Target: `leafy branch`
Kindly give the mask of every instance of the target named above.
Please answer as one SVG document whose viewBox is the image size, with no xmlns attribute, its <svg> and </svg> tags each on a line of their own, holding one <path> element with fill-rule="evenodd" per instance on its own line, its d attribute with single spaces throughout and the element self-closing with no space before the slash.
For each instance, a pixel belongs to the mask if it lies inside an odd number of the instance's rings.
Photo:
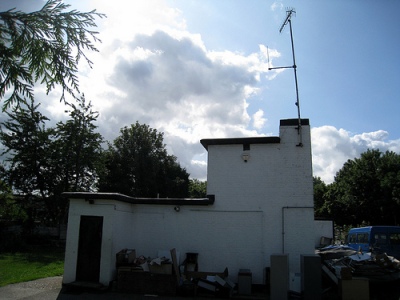
<svg viewBox="0 0 400 300">
<path fill-rule="evenodd" d="M 106 16 L 93 10 L 89 12 L 80 12 L 76 10 L 65 11 L 71 6 L 60 1 L 62 0 L 49 0 L 38 12 L 26 13 L 12 9 L 0 13 L 0 99 L 4 98 L 3 111 L 12 105 L 23 102 L 25 98 L 34 99 L 33 86 L 37 81 L 45 85 L 47 94 L 59 84 L 62 88 L 62 93 L 60 101 L 65 101 L 66 93 L 77 99 L 79 92 L 79 81 L 77 75 L 79 61 L 83 58 L 91 68 L 93 63 L 83 52 L 87 50 L 99 52 L 94 43 L 102 41 L 98 38 L 98 32 L 90 29 L 97 26 L 95 22 L 96 17 L 102 18 Z"/>
</svg>

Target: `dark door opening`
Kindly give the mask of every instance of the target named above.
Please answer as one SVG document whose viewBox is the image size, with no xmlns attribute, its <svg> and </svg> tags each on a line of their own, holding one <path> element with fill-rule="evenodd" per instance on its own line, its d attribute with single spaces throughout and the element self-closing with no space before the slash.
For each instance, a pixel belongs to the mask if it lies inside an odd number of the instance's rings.
<svg viewBox="0 0 400 300">
<path fill-rule="evenodd" d="M 76 281 L 93 282 L 99 282 L 100 272 L 101 249 L 103 225 L 103 217 L 97 216 L 81 216 L 79 235 L 78 254 L 76 274 Z"/>
</svg>

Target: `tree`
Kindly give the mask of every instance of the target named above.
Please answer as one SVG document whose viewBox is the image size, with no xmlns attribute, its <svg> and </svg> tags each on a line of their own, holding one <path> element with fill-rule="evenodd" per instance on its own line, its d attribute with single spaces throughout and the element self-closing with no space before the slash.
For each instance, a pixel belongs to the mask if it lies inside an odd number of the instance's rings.
<svg viewBox="0 0 400 300">
<path fill-rule="evenodd" d="M 83 95 L 77 102 L 77 105 L 71 103 L 67 104 L 72 109 L 67 111 L 70 118 L 65 122 L 58 122 L 54 130 L 55 134 L 54 140 L 51 146 L 51 164 L 52 170 L 48 172 L 52 174 L 52 189 L 46 199 L 46 203 L 49 210 L 53 212 L 54 219 L 62 223 L 66 221 L 68 206 L 68 200 L 62 196 L 62 192 L 94 191 L 98 176 L 98 169 L 101 164 L 102 143 L 103 139 L 100 133 L 96 132 L 97 126 L 93 123 L 97 121 L 98 113 L 92 110 L 91 102 L 87 103 Z"/>
<path fill-rule="evenodd" d="M 400 155 L 395 153 L 391 151 L 386 151 L 381 157 L 380 163 L 378 171 L 378 175 L 380 180 L 380 192 L 382 196 L 382 206 L 385 212 L 385 218 L 392 224 L 398 225 L 400 222 L 400 161 Z"/>
<path fill-rule="evenodd" d="M 101 159 L 102 145 L 103 139 L 100 133 L 96 132 L 97 127 L 94 123 L 98 117 L 98 112 L 93 111 L 91 102 L 86 103 L 84 95 L 77 101 L 78 105 L 70 104 L 66 104 L 72 108 L 68 111 L 70 119 L 65 122 L 58 122 L 56 128 L 53 155 L 54 158 L 53 163 L 57 170 L 54 174 L 59 176 L 58 185 L 59 185 L 57 194 L 68 191 L 93 191 L 97 180 L 97 170 Z"/>
<path fill-rule="evenodd" d="M 38 110 L 39 105 L 35 105 L 32 100 L 30 104 L 22 105 L 13 108 L 12 112 L 5 112 L 10 119 L 1 123 L 2 126 L 0 134 L 0 139 L 5 149 L 3 153 L 9 166 L 8 179 L 10 184 L 14 190 L 20 194 L 38 194 L 43 197 L 47 196 L 48 186 L 48 179 L 47 175 L 51 165 L 49 159 L 52 155 L 49 152 L 52 136 L 55 132 L 51 129 L 46 129 L 45 124 L 49 119 L 41 114 Z"/>
<path fill-rule="evenodd" d="M 78 105 L 67 104 L 72 108 L 69 112 L 70 118 L 65 123 L 59 122 L 56 127 L 47 129 L 45 125 L 50 120 L 38 111 L 39 105 L 35 105 L 33 101 L 28 105 L 15 106 L 11 112 L 6 112 L 10 119 L 2 124 L 2 129 L 0 133 L 0 140 L 6 149 L 3 154 L 6 158 L 7 167 L 4 172 L 7 182 L 12 189 L 18 201 L 27 213 L 30 226 L 38 220 L 48 224 L 58 224 L 66 216 L 67 208 L 67 201 L 61 194 L 67 191 L 90 191 L 97 179 L 96 169 L 101 158 L 101 144 L 103 139 L 100 134 L 95 132 L 96 127 L 93 123 L 97 118 L 98 114 L 92 111 L 90 103 L 86 105 L 85 98 L 81 97 L 78 101 Z"/>
<path fill-rule="evenodd" d="M 207 190 L 206 192 L 207 186 L 207 182 L 205 181 L 201 181 L 197 179 L 191 179 L 189 182 L 189 197 L 194 198 L 205 198 L 207 195 Z"/>
<path fill-rule="evenodd" d="M 26 212 L 24 210 L 17 202 L 13 195 L 11 187 L 6 183 L 5 176 L 6 173 L 3 165 L 0 165 L 0 223 L 5 222 L 19 220 L 26 220 L 27 218 Z M 1 234 L 1 228 L 0 230 L 0 236 Z"/>
<path fill-rule="evenodd" d="M 104 18 L 104 14 L 98 13 L 94 10 L 89 12 L 80 12 L 76 10 L 66 11 L 70 6 L 59 0 L 48 0 L 41 10 L 30 13 L 25 13 L 11 9 L 0 13 L 0 99 L 6 98 L 3 104 L 3 111 L 13 104 L 23 102 L 26 96 L 30 101 L 34 99 L 33 87 L 36 82 L 44 83 L 48 94 L 57 85 L 62 86 L 62 95 L 60 100 L 65 100 L 65 92 L 76 98 L 75 92 L 79 92 L 79 81 L 77 75 L 77 67 L 82 56 L 91 67 L 92 63 L 85 54 L 84 50 L 98 51 L 94 45 L 95 42 L 100 41 L 97 36 L 98 32 L 88 29 L 95 26 L 95 17 Z"/>
<path fill-rule="evenodd" d="M 136 123 L 128 127 L 121 128 L 120 134 L 104 153 L 105 167 L 104 172 L 100 174 L 99 191 L 104 192 L 116 192 L 138 197 L 180 197 L 187 196 L 188 192 L 188 180 L 189 175 L 176 161 L 176 157 L 167 154 L 163 140 L 163 134 L 158 132 L 147 125 Z"/>
<path fill-rule="evenodd" d="M 158 177 L 160 189 L 158 195 L 164 195 L 164 197 L 174 197 L 181 198 L 188 197 L 189 183 L 189 175 L 184 168 L 181 167 L 177 161 L 176 157 L 172 155 L 167 155 L 167 157 L 162 165 L 163 170 L 159 173 Z"/>
<path fill-rule="evenodd" d="M 400 212 L 400 155 L 389 151 L 383 153 L 378 150 L 368 150 L 353 160 L 348 160 L 335 176 L 335 180 L 332 184 L 328 186 L 328 190 L 324 197 L 325 201 L 324 206 L 326 210 L 335 220 L 339 224 L 357 225 L 361 224 L 380 225 L 384 224 L 389 225 L 398 225 L 399 221 L 398 216 Z"/>
<path fill-rule="evenodd" d="M 43 201 L 49 194 L 51 188 L 52 180 L 51 168 L 52 170 L 50 147 L 52 137 L 55 132 L 51 129 L 46 129 L 45 122 L 49 120 L 38 111 L 39 105 L 35 105 L 32 100 L 31 103 L 14 107 L 12 111 L 6 113 L 10 119 L 1 123 L 0 139 L 6 150 L 1 154 L 5 157 L 6 170 L 5 175 L 8 185 L 12 188 L 13 192 L 19 195 L 18 201 L 26 212 L 28 217 L 27 221 L 30 228 L 36 219 L 41 218 L 40 214 L 43 212 Z"/>
<path fill-rule="evenodd" d="M 320 177 L 313 177 L 314 197 L 314 204 L 315 216 L 318 217 L 326 217 L 327 215 L 326 211 L 324 209 L 324 202 L 325 204 L 324 195 L 326 194 L 327 190 L 327 185 L 322 181 Z"/>
<path fill-rule="evenodd" d="M 322 207 L 320 209 L 320 213 L 322 213 L 324 217 L 327 217 L 333 219 L 337 225 L 353 224 L 355 220 L 355 216 L 351 214 L 349 208 L 346 203 L 342 201 L 337 183 L 333 182 L 327 186 L 327 190 L 323 197 L 324 202 Z"/>
</svg>

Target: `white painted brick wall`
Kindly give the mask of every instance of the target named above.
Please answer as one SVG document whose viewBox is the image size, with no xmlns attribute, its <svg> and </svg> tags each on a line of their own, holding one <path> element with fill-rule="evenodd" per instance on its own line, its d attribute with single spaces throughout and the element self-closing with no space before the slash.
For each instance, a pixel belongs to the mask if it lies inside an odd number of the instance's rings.
<svg viewBox="0 0 400 300">
<path fill-rule="evenodd" d="M 102 236 L 108 248 L 103 250 L 101 276 L 103 283 L 107 284 L 114 274 L 115 253 L 124 248 L 135 248 L 138 255 L 155 256 L 158 250 L 169 250 L 175 247 L 180 253 L 180 261 L 184 261 L 186 252 L 199 252 L 199 271 L 222 272 L 227 266 L 232 280 L 236 282 L 239 269 L 243 268 L 250 269 L 253 274 L 253 283 L 260 284 L 265 283 L 264 274 L 265 268 L 270 266 L 270 254 L 289 252 L 290 272 L 300 272 L 300 254 L 313 254 L 314 248 L 313 184 L 312 177 L 310 131 L 309 126 L 303 126 L 303 147 L 296 147 L 299 141 L 296 126 L 286 126 L 280 130 L 281 142 L 276 144 L 253 144 L 248 152 L 251 156 L 246 164 L 242 159 L 243 145 L 208 145 L 208 194 L 214 194 L 216 198 L 213 206 L 182 206 L 179 212 L 175 211 L 173 206 L 155 205 L 134 205 L 113 201 L 96 201 L 92 204 L 82 200 L 71 201 L 70 209 L 64 282 L 74 279 L 75 273 L 77 246 L 77 235 L 79 231 L 79 218 L 80 214 L 105 215 L 104 226 L 112 226 Z"/>
<path fill-rule="evenodd" d="M 302 125 L 302 135 L 303 147 L 295 146 L 300 142 L 296 126 L 285 126 L 280 128 L 281 143 L 277 144 L 264 144 L 252 145 L 249 152 L 250 158 L 246 164 L 241 158 L 243 151 L 243 145 L 208 145 L 208 193 L 216 195 L 216 208 L 227 209 L 233 211 L 260 210 L 263 214 L 264 223 L 263 234 L 261 238 L 264 242 L 262 267 L 269 266 L 269 256 L 273 253 L 289 253 L 290 267 L 291 272 L 299 272 L 299 258 L 301 254 L 312 254 L 314 250 L 314 230 L 313 189 L 310 132 L 309 126 Z M 240 237 L 241 227 L 234 228 Z M 295 207 L 308 207 L 306 208 L 293 208 Z M 247 222 L 243 218 L 243 223 Z M 284 220 L 284 229 L 282 225 Z"/>
</svg>

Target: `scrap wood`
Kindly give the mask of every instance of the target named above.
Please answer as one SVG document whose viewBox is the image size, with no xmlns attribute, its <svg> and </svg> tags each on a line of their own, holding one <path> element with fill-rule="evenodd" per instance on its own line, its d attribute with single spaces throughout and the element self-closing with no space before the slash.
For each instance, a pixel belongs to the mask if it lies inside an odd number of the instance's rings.
<svg viewBox="0 0 400 300">
<path fill-rule="evenodd" d="M 329 278 L 337 285 L 338 285 L 338 278 L 334 275 L 336 274 L 334 274 L 324 265 L 322 265 L 322 269 Z"/>
<path fill-rule="evenodd" d="M 170 250 L 172 260 L 177 282 L 178 287 L 180 283 L 180 274 L 178 265 L 177 260 L 176 249 L 174 248 Z"/>
<path fill-rule="evenodd" d="M 197 283 L 197 286 L 211 291 L 214 292 L 218 291 L 217 290 L 217 286 L 216 282 L 205 279 L 202 279 L 200 278 Z"/>
<path fill-rule="evenodd" d="M 375 260 L 378 265 L 383 268 L 389 268 L 394 266 L 394 261 L 389 258 L 384 252 L 383 254 L 379 254 L 375 256 Z"/>
<path fill-rule="evenodd" d="M 208 277 L 206 276 L 215 276 L 217 275 L 222 278 L 227 278 L 229 274 L 228 272 L 228 268 L 225 268 L 224 272 L 208 272 L 190 271 L 186 271 L 186 277 L 190 279 L 198 279 L 202 278 L 204 279 Z"/>
</svg>

